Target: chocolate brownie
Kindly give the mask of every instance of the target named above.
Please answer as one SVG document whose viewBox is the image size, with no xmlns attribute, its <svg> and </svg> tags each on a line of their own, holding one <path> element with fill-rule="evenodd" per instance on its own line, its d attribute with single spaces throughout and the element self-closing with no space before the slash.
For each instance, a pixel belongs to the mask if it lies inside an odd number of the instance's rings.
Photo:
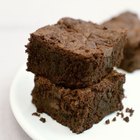
<svg viewBox="0 0 140 140">
<path fill-rule="evenodd" d="M 120 16 L 115 17 L 108 21 L 103 24 L 104 25 L 107 27 L 117 30 L 126 29 L 127 31 L 128 40 L 124 48 L 124 59 L 123 59 L 121 64 L 120 67 L 125 70 L 129 72 L 132 72 L 137 69 L 140 69 L 140 21 L 137 15 L 133 13 L 129 12 L 126 12 L 119 15 Z"/>
<path fill-rule="evenodd" d="M 125 43 L 126 37 L 124 32 L 119 32 L 113 31 L 100 25 L 97 25 L 93 23 L 75 19 L 69 18 L 64 18 L 60 20 L 54 25 L 49 25 L 39 29 L 35 32 L 31 34 L 30 40 L 28 45 L 26 46 L 27 48 L 28 57 L 27 70 L 47 78 L 53 83 L 57 85 L 61 85 L 65 87 L 78 88 L 89 86 L 100 81 L 102 78 L 111 72 L 113 67 L 119 65 L 123 57 L 123 47 Z"/>
<path fill-rule="evenodd" d="M 72 89 L 61 87 L 51 83 L 49 80 L 43 77 L 37 76 L 35 78 L 35 86 L 32 92 L 32 100 L 33 104 L 37 107 L 37 111 L 41 113 L 44 112 L 51 116 L 55 120 L 63 125 L 68 126 L 72 131 L 76 133 L 80 133 L 92 127 L 92 125 L 97 123 L 102 120 L 105 116 L 115 111 L 124 109 L 123 108 L 123 106 L 121 102 L 124 96 L 123 91 L 123 83 L 125 82 L 125 78 L 122 74 L 115 72 L 117 71 L 113 71 L 99 83 L 86 88 L 76 89 Z"/>
</svg>

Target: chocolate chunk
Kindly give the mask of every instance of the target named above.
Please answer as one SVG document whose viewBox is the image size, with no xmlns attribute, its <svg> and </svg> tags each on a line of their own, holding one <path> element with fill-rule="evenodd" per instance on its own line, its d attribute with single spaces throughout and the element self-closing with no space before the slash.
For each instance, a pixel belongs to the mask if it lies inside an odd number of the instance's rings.
<svg viewBox="0 0 140 140">
<path fill-rule="evenodd" d="M 103 30 L 107 30 L 108 28 L 104 26 L 103 29 Z"/>
</svg>

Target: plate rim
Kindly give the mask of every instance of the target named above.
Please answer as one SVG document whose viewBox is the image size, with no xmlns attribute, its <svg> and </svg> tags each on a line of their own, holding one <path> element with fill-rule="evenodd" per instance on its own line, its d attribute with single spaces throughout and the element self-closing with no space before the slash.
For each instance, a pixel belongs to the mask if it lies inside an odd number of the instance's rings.
<svg viewBox="0 0 140 140">
<path fill-rule="evenodd" d="M 26 69 L 26 65 L 24 64 L 18 71 L 13 80 L 10 88 L 10 96 L 9 94 L 10 107 L 15 118 L 17 122 L 25 133 L 31 138 L 35 140 L 39 140 L 39 138 L 37 134 L 32 131 L 29 130 L 31 130 L 29 125 L 29 127 L 28 128 L 27 123 L 24 123 L 24 120 L 23 122 L 21 118 L 23 117 L 20 118 L 21 115 L 18 113 L 17 108 L 15 104 L 13 95 L 14 93 L 14 89 L 16 85 L 18 78 L 19 80 L 20 75 L 24 68 L 25 69 Z"/>
</svg>

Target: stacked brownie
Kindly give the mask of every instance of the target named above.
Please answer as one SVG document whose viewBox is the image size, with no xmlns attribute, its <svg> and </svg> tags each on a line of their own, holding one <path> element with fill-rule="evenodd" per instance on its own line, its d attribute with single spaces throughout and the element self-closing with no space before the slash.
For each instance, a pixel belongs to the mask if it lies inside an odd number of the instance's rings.
<svg viewBox="0 0 140 140">
<path fill-rule="evenodd" d="M 37 112 L 44 112 L 50 115 L 54 119 L 63 125 L 68 126 L 72 131 L 76 133 L 80 133 L 90 128 L 93 124 L 97 123 L 101 120 L 107 115 L 117 110 L 121 110 L 123 107 L 121 101 L 124 97 L 123 90 L 123 84 L 125 81 L 124 75 L 117 72 L 112 68 L 115 66 L 119 66 L 123 58 L 123 49 L 126 42 L 126 35 L 124 31 L 120 32 L 109 29 L 104 26 L 80 20 L 76 20 L 71 18 L 63 18 L 54 25 L 49 25 L 39 29 L 36 32 L 32 33 L 27 46 L 28 59 L 27 66 L 27 70 L 32 72 L 36 75 L 34 80 L 35 84 L 34 88 L 32 92 L 32 100 L 33 104 L 37 107 Z"/>
<path fill-rule="evenodd" d="M 128 32 L 127 33 L 128 40 L 124 48 L 124 59 L 123 59 L 121 64 L 120 67 L 128 72 L 132 72 L 137 69 L 140 69 L 140 20 L 136 14 L 129 12 L 125 12 L 117 16 L 112 18 L 111 20 L 107 21 L 104 23 L 102 24 L 104 25 L 115 30 L 120 30 L 124 29 Z"/>
</svg>

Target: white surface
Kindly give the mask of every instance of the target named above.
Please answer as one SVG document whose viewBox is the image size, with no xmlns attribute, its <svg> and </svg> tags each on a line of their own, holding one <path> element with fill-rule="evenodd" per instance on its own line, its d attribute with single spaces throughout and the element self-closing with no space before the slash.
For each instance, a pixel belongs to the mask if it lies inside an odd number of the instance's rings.
<svg viewBox="0 0 140 140">
<path fill-rule="evenodd" d="M 64 16 L 69 16 L 82 19 L 95 21 L 96 22 L 100 22 L 108 18 L 113 15 L 120 13 L 121 11 L 130 10 L 137 12 L 135 13 L 140 13 L 140 0 L 115 0 L 117 1 L 111 0 L 0 0 L 0 111 L 0 140 L 30 140 L 30 138 L 24 133 L 15 120 L 11 112 L 9 104 L 9 89 L 15 74 L 19 68 L 26 60 L 26 56 L 24 52 L 25 51 L 24 46 L 27 42 L 27 38 L 29 37 L 29 33 L 33 32 L 36 29 L 47 24 L 54 23 L 60 18 Z"/>
<path fill-rule="evenodd" d="M 68 128 L 63 126 L 52 119 L 47 115 L 43 113 L 43 117 L 45 117 L 47 121 L 47 122 L 43 124 L 44 123 L 40 122 L 38 117 L 30 115 L 36 111 L 35 107 L 31 102 L 31 90 L 33 89 L 34 81 L 33 83 L 34 75 L 25 71 L 25 67 L 23 67 L 19 72 L 16 77 L 12 85 L 10 96 L 10 100 L 12 109 L 15 116 L 17 120 L 21 126 L 33 139 L 38 140 L 47 140 L 45 139 L 52 140 L 94 140 L 92 139 L 99 140 L 104 140 L 102 139 L 113 140 L 123 139 L 130 140 L 134 139 L 136 140 L 140 139 L 140 132 L 139 134 L 140 126 L 140 120 L 139 115 L 140 117 L 140 112 L 139 108 L 140 106 L 139 97 L 139 93 L 140 71 L 138 71 L 132 74 L 127 74 L 126 77 L 127 81 L 124 87 L 125 89 L 125 94 L 127 97 L 123 102 L 125 107 L 133 106 L 134 110 L 135 108 L 134 116 L 131 117 L 129 123 L 127 123 L 123 121 L 118 116 L 116 122 L 112 123 L 109 125 L 105 125 L 104 122 L 107 118 L 111 119 L 116 115 L 114 114 L 108 116 L 102 121 L 99 124 L 95 125 L 90 129 L 81 134 L 77 135 L 71 132 Z"/>
</svg>

